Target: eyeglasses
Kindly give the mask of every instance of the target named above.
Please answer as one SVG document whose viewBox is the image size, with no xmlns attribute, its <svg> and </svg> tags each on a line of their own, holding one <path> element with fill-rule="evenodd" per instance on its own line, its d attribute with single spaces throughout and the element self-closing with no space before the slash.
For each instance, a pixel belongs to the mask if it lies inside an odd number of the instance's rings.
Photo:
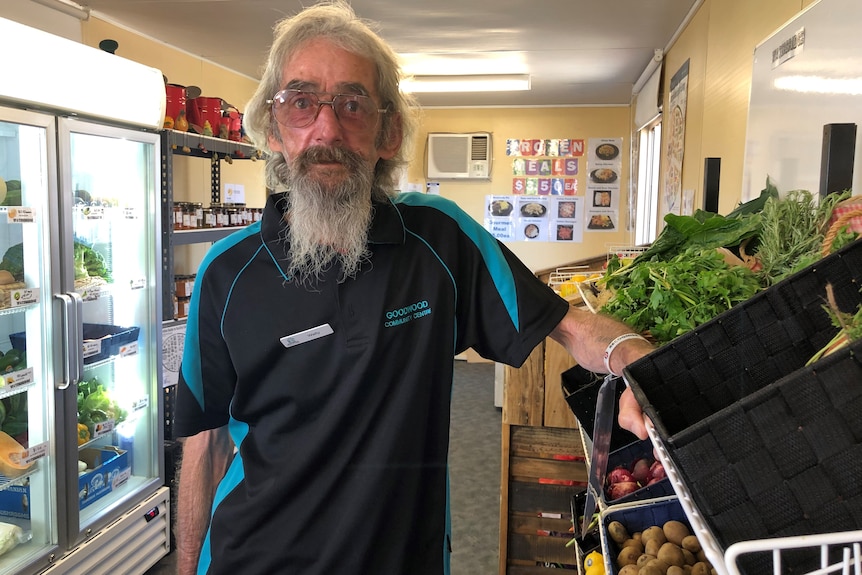
<svg viewBox="0 0 862 575">
<path fill-rule="evenodd" d="M 322 105 L 329 105 L 332 109 L 341 126 L 347 130 L 357 132 L 366 131 L 376 125 L 379 115 L 387 112 L 387 109 L 378 109 L 371 97 L 355 94 L 335 94 L 330 101 L 321 100 L 319 93 L 290 89 L 284 89 L 275 94 L 272 99 L 267 101 L 271 106 L 272 113 L 278 123 L 288 128 L 303 128 L 309 126 L 316 120 Z"/>
</svg>

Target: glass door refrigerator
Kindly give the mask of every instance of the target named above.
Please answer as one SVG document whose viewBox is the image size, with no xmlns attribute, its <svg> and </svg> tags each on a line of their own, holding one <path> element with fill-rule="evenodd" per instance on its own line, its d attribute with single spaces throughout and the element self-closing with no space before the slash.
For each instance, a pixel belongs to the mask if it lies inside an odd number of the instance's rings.
<svg viewBox="0 0 862 575">
<path fill-rule="evenodd" d="M 11 59 L 0 88 L 0 352 L 0 575 L 39 573 L 142 574 L 169 550 L 170 505 L 164 484 L 161 368 L 161 288 L 159 135 L 164 109 L 164 87 L 161 71 L 0 18 L 0 36 L 17 45 L 35 47 L 26 59 Z M 123 90 L 104 90 L 104 79 Z"/>
</svg>

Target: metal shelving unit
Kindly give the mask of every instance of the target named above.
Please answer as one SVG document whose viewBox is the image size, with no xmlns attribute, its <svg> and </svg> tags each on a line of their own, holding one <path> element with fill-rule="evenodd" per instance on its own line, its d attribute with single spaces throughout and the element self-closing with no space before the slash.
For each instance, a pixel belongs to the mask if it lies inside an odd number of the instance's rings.
<svg viewBox="0 0 862 575">
<path fill-rule="evenodd" d="M 232 233 L 238 228 L 210 228 L 195 230 L 173 231 L 173 206 L 174 202 L 173 173 L 173 160 L 177 155 L 194 157 L 210 161 L 210 200 L 214 203 L 221 202 L 221 162 L 226 161 L 231 163 L 236 160 L 256 160 L 262 157 L 260 151 L 248 144 L 189 132 L 182 132 L 174 130 L 162 130 L 161 135 L 161 179 L 162 201 L 161 205 L 162 227 L 162 271 L 163 281 L 162 288 L 163 320 L 174 320 L 173 298 L 175 294 L 174 273 L 174 246 L 214 242 Z"/>
</svg>

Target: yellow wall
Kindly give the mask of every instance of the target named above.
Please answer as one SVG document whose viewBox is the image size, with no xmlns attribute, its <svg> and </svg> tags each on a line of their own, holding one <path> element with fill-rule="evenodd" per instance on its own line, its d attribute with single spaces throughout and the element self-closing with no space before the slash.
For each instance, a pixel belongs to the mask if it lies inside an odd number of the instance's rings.
<svg viewBox="0 0 862 575">
<path fill-rule="evenodd" d="M 695 190 L 694 207 L 703 205 L 703 163 L 705 157 L 719 157 L 722 161 L 718 212 L 727 213 L 740 202 L 752 60 L 755 46 L 814 0 L 705 0 L 664 58 L 664 111 L 667 115 L 670 77 L 689 59 L 689 72 L 682 188 Z M 458 202 L 470 215 L 482 222 L 485 195 L 510 193 L 512 169 L 505 155 L 506 138 L 570 138 L 623 137 L 623 158 L 630 156 L 632 114 L 628 107 L 538 108 L 425 109 L 415 143 L 407 180 L 424 186 L 424 159 L 426 133 L 486 131 L 494 134 L 494 161 L 491 182 L 441 182 L 441 194 Z M 93 17 L 83 24 L 83 42 L 96 47 L 104 37 L 119 41 L 118 55 L 160 68 L 172 83 L 200 86 L 205 96 L 219 96 L 242 110 L 257 82 Z M 507 245 L 533 270 L 544 269 L 607 252 L 608 245 L 627 245 L 633 242 L 633 233 L 627 230 L 627 198 L 620 198 L 620 231 L 612 233 L 584 231 L 584 243 L 574 244 L 512 242 Z M 204 163 L 178 158 L 175 194 L 178 200 L 208 200 L 209 167 Z M 248 205 L 262 205 L 265 195 L 261 163 L 234 162 L 233 166 L 223 165 L 222 181 L 245 184 Z M 623 195 L 627 195 L 629 172 L 625 159 L 621 177 Z M 579 195 L 584 196 L 587 169 L 582 165 L 579 180 Z M 662 158 L 662 173 L 667 159 Z"/>
<path fill-rule="evenodd" d="M 628 127 L 631 121 L 628 107 L 567 107 L 556 108 L 424 109 L 422 116 L 422 122 L 414 143 L 413 158 L 408 171 L 408 181 L 425 184 L 425 143 L 428 132 L 464 132 L 485 131 L 493 133 L 493 161 L 490 181 L 440 182 L 440 195 L 455 201 L 478 221 L 483 222 L 485 195 L 511 195 L 512 181 L 511 158 L 506 157 L 506 140 L 514 138 L 544 139 L 571 138 L 587 140 L 591 138 L 623 138 L 622 157 L 628 159 L 629 149 Z M 583 243 L 572 244 L 552 242 L 507 242 L 508 247 L 534 271 L 553 267 L 606 252 L 609 245 L 630 245 L 632 234 L 625 231 L 627 221 L 624 198 L 620 198 L 620 223 L 617 232 L 602 232 L 583 230 Z M 585 155 L 580 161 L 578 178 L 578 195 L 584 198 L 588 169 Z M 627 196 L 628 163 L 624 158 L 621 178 L 622 196 Z"/>
<path fill-rule="evenodd" d="M 695 208 L 703 203 L 703 164 L 706 157 L 721 157 L 719 213 L 728 213 L 740 202 L 753 54 L 757 45 L 814 0 L 706 0 L 664 58 L 664 114 L 669 112 L 668 100 L 670 79 L 686 60 L 690 60 L 682 189 L 695 189 Z"/>
</svg>

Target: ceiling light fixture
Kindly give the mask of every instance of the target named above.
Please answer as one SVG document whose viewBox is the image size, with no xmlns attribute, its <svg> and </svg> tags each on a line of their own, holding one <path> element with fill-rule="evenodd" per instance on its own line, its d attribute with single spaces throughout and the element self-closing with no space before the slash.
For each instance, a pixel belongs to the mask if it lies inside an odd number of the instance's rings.
<svg viewBox="0 0 862 575">
<path fill-rule="evenodd" d="M 531 89 L 531 79 L 529 74 L 479 74 L 475 75 L 418 75 L 402 80 L 400 86 L 402 91 L 412 93 L 476 92 L 499 91 L 525 91 Z"/>
</svg>

